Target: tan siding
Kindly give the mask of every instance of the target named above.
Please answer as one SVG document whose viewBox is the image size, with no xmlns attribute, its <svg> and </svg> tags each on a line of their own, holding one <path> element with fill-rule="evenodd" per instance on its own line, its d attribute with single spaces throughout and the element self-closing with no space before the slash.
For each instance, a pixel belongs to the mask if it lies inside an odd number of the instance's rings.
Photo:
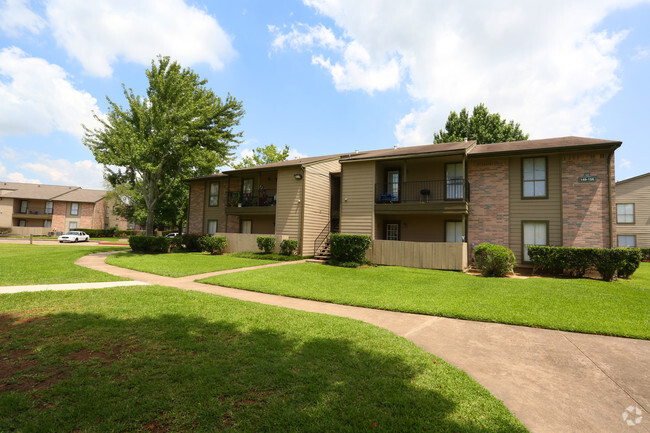
<svg viewBox="0 0 650 433">
<path fill-rule="evenodd" d="M 300 230 L 302 207 L 302 189 L 304 184 L 304 180 L 295 180 L 294 174 L 300 172 L 300 168 L 293 167 L 278 170 L 277 179 L 278 191 L 277 196 L 275 233 L 278 235 L 284 235 L 291 239 L 300 240 Z"/>
<path fill-rule="evenodd" d="M 9 198 L 5 198 L 0 201 L 0 228 L 8 228 L 12 226 L 13 204 L 13 199 Z"/>
<path fill-rule="evenodd" d="M 202 231 L 207 233 L 208 229 L 208 220 L 217 220 L 218 222 L 217 232 L 222 231 L 226 231 L 226 214 L 225 210 L 227 203 L 227 186 L 228 188 L 227 180 L 223 179 L 221 179 L 214 181 L 206 181 L 205 185 L 203 202 L 204 206 L 203 211 L 203 216 Z M 219 183 L 219 200 L 217 206 L 209 206 L 210 185 L 213 183 Z"/>
<path fill-rule="evenodd" d="M 258 234 L 248 234 L 234 233 L 230 232 L 226 233 L 221 232 L 214 235 L 226 237 L 228 245 L 224 251 L 226 253 L 258 251 L 257 240 Z M 276 241 L 276 246 L 274 250 L 275 252 L 279 252 L 279 248 L 280 244 L 283 240 L 288 238 L 287 236 L 275 235 Z"/>
<path fill-rule="evenodd" d="M 522 221 L 548 221 L 549 225 L 548 241 L 551 246 L 562 246 L 562 201 L 560 159 L 558 155 L 547 155 L 547 170 L 548 176 L 547 199 L 522 199 L 522 169 L 520 157 L 511 157 L 509 163 L 510 171 L 509 175 L 510 215 L 510 246 L 520 264 L 522 261 Z"/>
<path fill-rule="evenodd" d="M 650 248 L 650 176 L 646 176 L 635 180 L 616 185 L 616 203 L 634 203 L 635 207 L 634 224 L 616 224 L 616 235 L 636 235 L 636 239 L 637 247 L 644 248 Z"/>
<path fill-rule="evenodd" d="M 428 269 L 455 270 L 464 270 L 467 266 L 467 243 L 459 243 L 407 242 L 397 241 L 374 240 L 371 248 L 368 252 L 367 256 L 370 261 L 376 264 L 400 266 Z"/>
<path fill-rule="evenodd" d="M 367 235 L 373 237 L 374 209 L 375 164 L 373 161 L 365 162 L 346 163 L 342 164 L 341 186 L 342 190 L 341 215 L 340 227 L 342 233 L 359 234 Z"/>
<path fill-rule="evenodd" d="M 302 255 L 310 255 L 314 254 L 314 241 L 330 221 L 331 188 L 330 181 L 330 173 L 336 172 L 340 171 L 340 164 L 337 160 L 310 165 L 305 168 L 304 187 L 305 185 L 305 203 L 304 220 L 302 242 L 303 242 Z"/>
</svg>

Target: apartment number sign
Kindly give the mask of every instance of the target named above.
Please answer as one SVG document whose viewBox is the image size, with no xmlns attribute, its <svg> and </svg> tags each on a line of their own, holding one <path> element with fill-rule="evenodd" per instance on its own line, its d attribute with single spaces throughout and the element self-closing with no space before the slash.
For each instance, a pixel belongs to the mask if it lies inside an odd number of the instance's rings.
<svg viewBox="0 0 650 433">
<path fill-rule="evenodd" d="M 595 176 L 591 176 L 590 173 L 585 173 L 583 176 L 578 178 L 578 182 L 585 183 L 592 182 L 596 182 L 596 178 Z"/>
</svg>

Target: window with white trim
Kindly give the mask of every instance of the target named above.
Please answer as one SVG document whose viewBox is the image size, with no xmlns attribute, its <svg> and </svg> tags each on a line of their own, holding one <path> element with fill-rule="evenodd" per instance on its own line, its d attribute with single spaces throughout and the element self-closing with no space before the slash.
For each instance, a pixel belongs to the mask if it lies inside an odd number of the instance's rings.
<svg viewBox="0 0 650 433">
<path fill-rule="evenodd" d="M 445 232 L 446 242 L 463 242 L 463 225 L 461 221 L 447 221 L 445 224 Z"/>
<path fill-rule="evenodd" d="M 399 240 L 399 223 L 389 223 L 387 224 L 386 225 L 386 240 L 395 240 L 395 241 Z"/>
<path fill-rule="evenodd" d="M 53 214 L 53 202 L 51 201 L 47 201 L 46 203 L 45 210 L 45 214 L 49 215 Z"/>
<path fill-rule="evenodd" d="M 636 236 L 634 235 L 618 235 L 617 238 L 618 243 L 618 247 L 625 247 L 636 248 Z"/>
<path fill-rule="evenodd" d="M 69 223 L 69 230 L 73 230 L 77 228 L 77 222 L 73 221 Z"/>
<path fill-rule="evenodd" d="M 208 226 L 207 230 L 208 234 L 213 235 L 218 231 L 218 221 L 216 220 L 208 220 Z"/>
<path fill-rule="evenodd" d="M 50 228 L 51 226 L 51 222 L 52 224 L 51 220 L 44 220 L 43 225 L 44 228 Z"/>
<path fill-rule="evenodd" d="M 218 206 L 219 202 L 219 184 L 218 182 L 214 182 L 210 184 L 209 195 L 209 206 Z"/>
<path fill-rule="evenodd" d="M 526 198 L 542 198 L 547 196 L 546 162 L 546 157 L 536 157 L 532 158 L 522 158 L 522 196 Z"/>
<path fill-rule="evenodd" d="M 634 206 L 633 202 L 628 204 L 617 204 L 617 223 L 630 224 L 634 224 Z"/>
<path fill-rule="evenodd" d="M 548 226 L 546 222 L 523 222 L 523 262 L 529 262 L 530 258 L 528 254 L 528 245 L 548 245 L 547 238 L 548 240 Z"/>
<path fill-rule="evenodd" d="M 78 215 L 79 213 L 79 203 L 71 203 L 70 211 L 70 215 Z"/>
</svg>

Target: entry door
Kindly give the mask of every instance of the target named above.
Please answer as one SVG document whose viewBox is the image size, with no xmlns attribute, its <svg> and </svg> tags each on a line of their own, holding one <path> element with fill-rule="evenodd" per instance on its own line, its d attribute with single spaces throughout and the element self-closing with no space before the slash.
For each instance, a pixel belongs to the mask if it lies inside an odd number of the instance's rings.
<svg viewBox="0 0 650 433">
<path fill-rule="evenodd" d="M 387 194 L 391 195 L 390 201 L 399 201 L 399 190 L 400 174 L 399 170 L 391 170 L 386 172 L 387 174 Z"/>
<path fill-rule="evenodd" d="M 398 222 L 389 222 L 391 223 L 386 223 L 385 228 L 385 239 L 388 240 L 392 240 L 397 241 L 400 239 L 399 232 L 400 223 Z"/>
<path fill-rule="evenodd" d="M 252 220 L 241 220 L 241 233 L 246 234 L 251 234 L 252 232 Z"/>
<path fill-rule="evenodd" d="M 25 214 L 27 213 L 28 205 L 28 201 L 24 200 L 22 201 L 21 202 L 20 209 L 20 213 Z"/>
<path fill-rule="evenodd" d="M 462 222 L 458 221 L 446 221 L 446 242 L 463 242 L 463 227 Z"/>
<path fill-rule="evenodd" d="M 463 170 L 463 163 L 452 163 L 450 164 L 446 164 L 446 199 L 461 199 L 464 197 L 463 190 L 463 177 L 464 179 Z"/>
<path fill-rule="evenodd" d="M 547 222 L 525 222 L 523 225 L 523 262 L 529 262 L 530 258 L 528 254 L 528 245 L 548 245 L 547 240 Z"/>
</svg>

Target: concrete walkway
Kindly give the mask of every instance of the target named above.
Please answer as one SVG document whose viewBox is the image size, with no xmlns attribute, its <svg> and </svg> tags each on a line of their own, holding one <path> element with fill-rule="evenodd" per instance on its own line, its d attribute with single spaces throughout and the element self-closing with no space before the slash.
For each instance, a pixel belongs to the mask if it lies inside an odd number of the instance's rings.
<svg viewBox="0 0 650 433">
<path fill-rule="evenodd" d="M 574 333 L 500 324 L 468 321 L 347 306 L 259 293 L 192 282 L 197 276 L 175 279 L 111 266 L 104 262 L 110 251 L 83 257 L 75 263 L 89 268 L 151 284 L 157 284 L 213 294 L 254 302 L 357 319 L 389 330 L 408 339 L 428 351 L 465 371 L 504 403 L 531 431 L 555 433 L 568 432 L 650 432 L 650 341 Z M 292 264 L 282 263 L 273 266 Z"/>
<path fill-rule="evenodd" d="M 137 281 L 117 281 L 113 282 L 80 283 L 58 284 L 27 285 L 15 286 L 0 286 L 0 294 L 7 294 L 23 292 L 49 291 L 68 290 L 97 289 L 123 286 L 148 285 L 148 283 Z"/>
</svg>

